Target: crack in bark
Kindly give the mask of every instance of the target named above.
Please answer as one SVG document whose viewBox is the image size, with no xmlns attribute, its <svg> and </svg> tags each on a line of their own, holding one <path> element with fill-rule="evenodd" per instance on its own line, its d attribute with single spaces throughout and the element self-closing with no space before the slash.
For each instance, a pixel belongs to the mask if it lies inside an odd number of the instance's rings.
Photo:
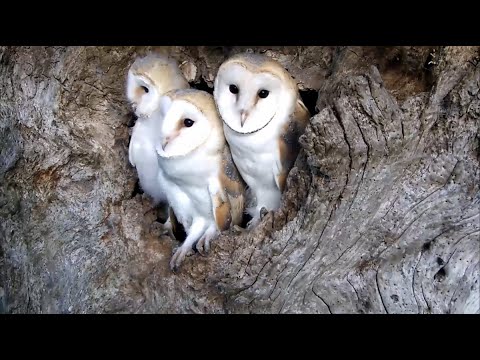
<svg viewBox="0 0 480 360">
<path fill-rule="evenodd" d="M 450 309 L 452 305 L 456 293 L 458 289 L 463 283 L 460 281 L 459 281 L 452 295 L 448 304 L 449 313 L 451 313 L 451 309 Z M 464 271 L 460 279 L 464 279 L 462 278 L 464 277 L 466 272 L 469 267 L 467 267 Z M 475 265 L 479 263 L 477 261 L 477 263 Z"/>
<path fill-rule="evenodd" d="M 426 213 L 430 208 L 427 208 L 421 213 L 413 220 L 410 222 L 400 235 L 399 237 L 398 237 L 381 252 L 377 257 L 379 258 L 393 245 L 397 243 L 400 238 L 402 238 L 405 233 L 413 224 L 414 223 L 420 219 L 422 215 Z"/>
<path fill-rule="evenodd" d="M 248 268 L 250 266 L 250 262 L 253 256 L 253 255 L 257 249 L 256 245 L 252 250 L 251 254 L 247 262 L 246 268 Z"/>
<path fill-rule="evenodd" d="M 376 282 L 376 286 L 378 291 L 379 297 L 380 295 L 381 302 L 386 313 L 389 314 L 389 313 L 385 305 L 383 297 L 381 292 L 380 289 L 378 280 L 379 268 L 378 268 L 376 272 L 375 280 Z"/>
<path fill-rule="evenodd" d="M 386 212 L 382 217 L 381 219 L 384 220 L 385 218 L 393 207 L 394 207 L 396 201 L 398 200 L 399 196 L 398 194 L 393 201 L 391 203 L 388 208 Z"/>
<path fill-rule="evenodd" d="M 279 297 L 281 292 L 274 298 L 276 299 L 271 299 L 271 296 L 274 292 L 276 288 L 279 281 L 279 279 L 287 267 L 289 263 L 289 261 L 291 260 L 287 259 L 287 262 L 281 271 L 280 271 L 278 276 L 277 276 L 275 284 L 273 290 L 270 292 L 269 297 L 272 301 L 274 301 Z"/>
<path fill-rule="evenodd" d="M 416 203 L 411 207 L 410 207 L 404 215 L 405 218 L 411 211 L 417 207 L 427 199 L 440 190 L 441 190 L 447 186 L 460 160 L 457 160 L 457 161 L 451 171 L 444 184 L 435 190 L 418 202 Z"/>
<path fill-rule="evenodd" d="M 476 213 L 478 214 L 475 214 L 471 216 L 464 218 L 460 218 L 458 222 L 467 221 L 479 216 L 480 216 L 480 213 Z"/>
<path fill-rule="evenodd" d="M 465 238 L 471 235 L 476 233 L 480 233 L 480 230 L 476 230 L 472 232 L 467 234 L 462 237 L 456 242 L 454 243 L 454 247 L 456 247 L 460 241 L 461 241 Z"/>
<path fill-rule="evenodd" d="M 431 240 L 430 240 L 424 244 L 430 244 L 434 243 L 435 240 L 439 237 L 448 232 L 452 230 L 456 230 L 456 225 L 455 225 L 448 227 L 448 228 L 437 235 Z"/>
<path fill-rule="evenodd" d="M 297 276 L 306 265 L 318 248 L 322 237 L 324 232 L 325 231 L 332 216 L 335 210 L 335 206 L 332 206 L 332 209 L 323 229 L 319 237 L 318 237 L 316 246 L 308 258 L 301 267 L 295 274 L 290 281 L 286 288 L 287 289 L 288 289 Z M 285 300 L 279 312 L 281 312 L 286 304 L 287 300 Z M 342 194 L 340 193 L 337 201 L 337 203 L 340 198 Z M 311 282 L 314 283 L 315 279 Z"/>
<path fill-rule="evenodd" d="M 425 292 L 423 290 L 423 284 L 421 280 L 420 283 L 420 287 L 422 290 L 423 302 L 424 300 L 426 305 L 427 303 L 427 311 L 430 312 L 431 312 L 431 308 L 429 304 L 428 303 L 427 298 L 425 296 Z"/>
<path fill-rule="evenodd" d="M 105 92 L 96 86 L 87 82 L 88 81 L 83 81 L 83 83 L 95 89 L 99 92 L 105 97 L 106 96 Z"/>
<path fill-rule="evenodd" d="M 324 299 L 317 294 L 313 288 L 312 286 L 311 290 L 316 297 L 318 298 L 324 303 L 328 310 L 330 314 L 333 314 L 331 310 L 329 305 L 326 303 Z"/>
<path fill-rule="evenodd" d="M 372 100 L 373 99 L 376 106 L 379 112 L 381 117 L 384 119 L 383 112 L 380 108 L 378 104 L 377 100 L 373 93 L 371 84 L 371 80 L 369 76 L 365 76 L 369 89 Z M 387 156 L 389 153 L 389 149 L 387 137 L 386 138 L 384 125 L 381 121 L 377 124 L 379 124 L 381 133 L 384 138 L 385 142 L 385 146 L 387 151 Z M 373 119 L 373 112 L 371 118 Z"/>
<path fill-rule="evenodd" d="M 261 273 L 266 266 L 267 264 L 271 262 L 271 259 L 268 259 L 268 260 L 262 267 L 256 276 L 254 282 L 253 280 L 252 284 L 248 285 L 240 290 L 234 294 L 232 295 L 235 297 L 236 297 L 250 288 L 256 283 Z"/>
<path fill-rule="evenodd" d="M 469 73 L 469 71 L 466 71 L 461 78 L 457 79 L 455 82 L 443 97 L 437 101 L 436 96 L 439 92 L 432 93 L 434 89 L 438 86 L 438 83 L 432 88 L 431 93 L 430 100 L 423 109 L 420 118 L 420 129 L 419 133 L 418 140 L 414 148 L 414 152 L 418 152 L 418 148 L 424 139 L 424 135 L 437 123 L 439 118 L 438 113 L 439 113 L 438 108 L 440 102 L 449 96 L 451 92 L 455 90 L 458 86 Z M 436 119 L 430 124 L 426 124 L 426 114 L 432 114 L 432 117 L 436 116 Z M 434 112 L 432 108 L 437 108 Z M 433 100 L 435 103 L 431 104 Z"/>
<path fill-rule="evenodd" d="M 352 168 L 352 161 L 353 163 L 352 157 L 352 153 L 351 146 L 348 140 L 346 131 L 343 123 L 340 116 L 339 111 L 338 112 L 336 101 L 330 108 L 335 118 L 342 128 L 344 139 L 348 147 L 349 153 L 349 169 L 346 174 L 347 178 L 346 184 L 348 184 L 349 180 L 349 174 Z"/>
<path fill-rule="evenodd" d="M 419 256 L 419 258 L 412 273 L 412 292 L 417 306 L 417 310 L 419 314 L 420 313 L 421 308 L 418 302 L 418 300 L 415 291 L 415 275 L 417 271 L 418 264 L 419 264 L 423 255 L 423 250 L 421 250 Z"/>
<path fill-rule="evenodd" d="M 301 267 L 295 274 L 292 278 L 288 285 L 287 284 L 287 289 L 288 289 L 294 280 L 301 271 L 306 265 L 318 248 L 320 243 L 320 241 L 326 228 L 327 228 L 328 224 L 331 219 L 332 215 L 335 210 L 335 209 L 332 205 L 332 211 L 331 209 L 330 215 L 325 224 L 324 228 L 323 228 L 321 233 L 317 240 L 317 244 L 316 244 L 315 248 L 307 259 Z"/>
<path fill-rule="evenodd" d="M 358 241 L 364 237 L 364 234 L 361 234 L 354 242 L 353 244 L 349 246 L 342 252 L 338 258 L 331 263 L 325 266 L 327 267 L 331 267 L 336 264 L 345 253 L 353 248 L 358 242 Z M 323 274 L 323 273 L 319 275 L 320 276 L 324 275 Z M 317 279 L 318 277 L 314 278 Z"/>
<path fill-rule="evenodd" d="M 360 302 L 360 298 L 356 289 L 350 281 L 348 277 L 348 275 L 347 273 L 346 279 L 347 281 L 353 289 L 356 295 L 358 301 L 359 300 Z"/>
<path fill-rule="evenodd" d="M 359 189 L 363 182 L 364 177 L 369 160 L 370 156 L 370 146 L 366 140 L 366 139 L 356 118 L 353 116 L 354 121 L 356 124 L 360 132 L 363 141 L 367 147 L 366 159 L 363 167 L 362 172 L 361 178 L 358 184 L 354 193 L 351 201 L 348 210 L 349 211 L 353 205 L 356 199 Z"/>
</svg>

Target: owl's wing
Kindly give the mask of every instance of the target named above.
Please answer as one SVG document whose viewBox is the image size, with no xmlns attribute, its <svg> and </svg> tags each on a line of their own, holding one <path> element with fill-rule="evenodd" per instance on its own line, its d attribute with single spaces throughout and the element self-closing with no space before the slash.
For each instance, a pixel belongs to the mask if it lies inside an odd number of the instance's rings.
<svg viewBox="0 0 480 360">
<path fill-rule="evenodd" d="M 299 138 L 303 133 L 310 119 L 310 113 L 300 98 L 297 101 L 295 109 L 290 118 L 290 120 L 285 126 L 278 140 L 278 158 L 276 163 L 275 176 L 276 184 L 282 193 L 285 189 L 287 177 L 296 160 L 300 150 Z"/>
<path fill-rule="evenodd" d="M 130 164 L 134 167 L 136 167 L 136 160 L 138 160 L 138 138 L 142 135 L 140 130 L 142 130 L 140 125 L 142 125 L 140 123 L 136 123 L 133 128 L 130 140 L 129 147 L 129 160 Z"/>
<path fill-rule="evenodd" d="M 146 163 L 156 169 L 157 155 L 154 149 L 155 143 L 152 135 L 156 130 L 152 121 L 146 122 L 145 120 L 141 122 L 137 121 L 133 128 L 129 145 L 129 160 L 132 166 L 139 168 L 138 167 Z"/>
<path fill-rule="evenodd" d="M 242 221 L 245 203 L 245 193 L 246 185 L 239 172 L 233 160 L 228 144 L 226 144 L 222 154 L 222 172 L 220 175 L 220 182 L 225 190 L 231 206 L 232 219 L 233 225 L 239 225 Z"/>
<path fill-rule="evenodd" d="M 221 162 L 221 170 L 218 179 L 213 179 L 209 187 L 210 194 L 212 201 L 213 211 L 218 228 L 222 231 L 226 230 L 233 225 L 240 225 L 242 220 L 245 200 L 245 184 L 238 171 L 233 161 L 228 145 L 226 145 L 222 153 Z"/>
<path fill-rule="evenodd" d="M 134 154 L 133 146 L 133 142 L 131 139 L 129 146 L 129 160 L 130 164 L 134 167 L 137 165 L 135 165 Z"/>
</svg>

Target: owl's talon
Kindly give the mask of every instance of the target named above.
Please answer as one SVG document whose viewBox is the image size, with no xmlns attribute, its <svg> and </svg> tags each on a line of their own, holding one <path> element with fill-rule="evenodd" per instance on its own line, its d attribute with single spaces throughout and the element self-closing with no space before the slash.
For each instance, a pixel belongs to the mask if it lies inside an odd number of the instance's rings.
<svg viewBox="0 0 480 360">
<path fill-rule="evenodd" d="M 192 250 L 187 248 L 183 246 L 181 246 L 181 247 L 177 249 L 170 262 L 170 268 L 173 272 L 177 272 L 184 260 L 187 255 L 191 254 Z"/>
<path fill-rule="evenodd" d="M 173 240 L 177 240 L 172 230 L 173 229 L 164 229 L 161 233 L 161 235 L 165 236 L 165 235 L 169 237 Z"/>
<path fill-rule="evenodd" d="M 208 253 L 210 249 L 210 243 L 209 245 L 210 239 L 206 236 L 204 236 L 197 242 L 196 247 L 197 251 L 203 256 L 207 256 Z"/>
<path fill-rule="evenodd" d="M 260 222 L 260 218 L 258 217 L 254 217 L 248 222 L 246 228 L 247 230 L 251 230 L 257 226 Z"/>
<path fill-rule="evenodd" d="M 263 206 L 260 210 L 260 219 L 263 220 L 263 218 L 270 212 L 264 207 Z"/>
<path fill-rule="evenodd" d="M 170 219 L 169 219 L 162 225 L 161 226 L 162 230 L 161 231 L 161 235 L 167 235 L 173 239 L 173 240 L 177 240 L 173 232 L 173 227 L 170 221 Z"/>
</svg>

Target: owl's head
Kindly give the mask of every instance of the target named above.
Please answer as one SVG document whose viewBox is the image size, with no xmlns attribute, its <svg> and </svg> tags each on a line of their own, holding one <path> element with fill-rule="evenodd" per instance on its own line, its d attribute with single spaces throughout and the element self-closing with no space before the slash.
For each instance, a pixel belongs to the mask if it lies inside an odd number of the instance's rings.
<svg viewBox="0 0 480 360">
<path fill-rule="evenodd" d="M 161 121 L 162 124 L 157 144 L 157 153 L 162 157 L 169 158 L 186 155 L 203 146 L 214 151 L 221 148 L 224 143 L 222 128 L 222 124 L 212 95 L 204 91 L 193 89 L 186 90 L 174 90 L 161 97 L 158 110 L 151 117 L 156 121 Z"/>
<path fill-rule="evenodd" d="M 214 95 L 217 106 L 221 116 L 226 125 L 238 133 L 253 133 L 265 127 L 277 116 L 283 116 L 290 113 L 294 107 L 298 96 L 297 84 L 288 72 L 280 63 L 264 55 L 244 53 L 233 56 L 222 64 L 219 69 L 215 80 Z"/>
<path fill-rule="evenodd" d="M 162 95 L 167 92 L 176 89 L 184 89 L 190 86 L 179 68 L 178 63 L 173 59 L 160 54 L 153 53 L 143 57 L 136 59 L 128 71 L 126 90 L 128 99 L 132 105 L 135 113 L 138 117 L 149 117 L 158 106 L 159 100 Z"/>
</svg>

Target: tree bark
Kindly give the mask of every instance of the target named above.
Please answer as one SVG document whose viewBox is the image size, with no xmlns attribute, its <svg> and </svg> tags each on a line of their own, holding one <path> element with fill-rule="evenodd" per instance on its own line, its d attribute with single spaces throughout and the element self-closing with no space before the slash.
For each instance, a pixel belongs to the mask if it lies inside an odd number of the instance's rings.
<svg viewBox="0 0 480 360">
<path fill-rule="evenodd" d="M 317 110 L 301 139 L 302 150 L 290 174 L 280 210 L 267 215 L 256 229 L 242 234 L 227 231 L 214 241 L 209 256 L 190 256 L 176 275 L 168 270 L 168 263 L 177 242 L 159 234 L 157 215 L 147 198 L 135 191 L 137 178 L 127 155 L 132 114 L 124 96 L 126 72 L 136 55 L 153 49 L 126 47 L 0 47 L 0 313 L 441 313 L 480 313 L 479 278 L 480 193 L 479 189 L 480 135 L 480 56 L 478 47 L 404 47 L 400 48 L 348 47 L 274 47 L 258 49 L 279 60 L 296 78 L 301 90 L 318 91 Z M 218 65 L 230 55 L 248 48 L 169 47 L 156 50 L 173 53 L 181 63 L 188 80 L 197 86 L 212 86 Z"/>
</svg>

